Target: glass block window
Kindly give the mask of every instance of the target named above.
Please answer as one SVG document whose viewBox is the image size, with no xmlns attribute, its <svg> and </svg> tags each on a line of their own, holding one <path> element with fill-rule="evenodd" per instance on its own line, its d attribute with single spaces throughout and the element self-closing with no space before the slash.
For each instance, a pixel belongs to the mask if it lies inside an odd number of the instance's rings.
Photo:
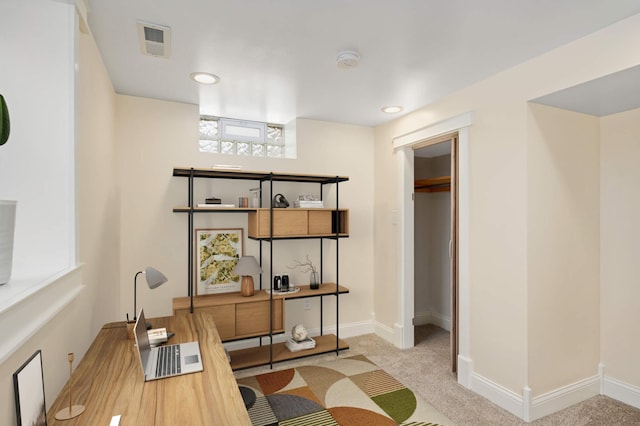
<svg viewBox="0 0 640 426">
<path fill-rule="evenodd" d="M 202 152 L 259 157 L 286 158 L 284 127 L 281 125 L 234 119 L 223 118 L 203 115 L 200 119 L 199 126 L 199 150 Z"/>
</svg>

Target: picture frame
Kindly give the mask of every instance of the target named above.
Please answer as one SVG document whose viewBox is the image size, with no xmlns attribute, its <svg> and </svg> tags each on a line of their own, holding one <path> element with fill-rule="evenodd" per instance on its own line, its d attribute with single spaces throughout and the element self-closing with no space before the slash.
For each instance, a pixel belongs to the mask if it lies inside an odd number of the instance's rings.
<svg viewBox="0 0 640 426">
<path fill-rule="evenodd" d="M 200 295 L 240 291 L 241 277 L 231 272 L 244 252 L 243 228 L 233 228 L 231 229 L 195 229 L 195 253 L 197 257 L 195 274 L 196 290 L 196 295 Z"/>
<path fill-rule="evenodd" d="M 37 350 L 13 375 L 17 426 L 29 426 L 33 425 L 42 426 L 47 426 L 43 370 L 42 365 L 42 357 L 41 350 Z"/>
</svg>

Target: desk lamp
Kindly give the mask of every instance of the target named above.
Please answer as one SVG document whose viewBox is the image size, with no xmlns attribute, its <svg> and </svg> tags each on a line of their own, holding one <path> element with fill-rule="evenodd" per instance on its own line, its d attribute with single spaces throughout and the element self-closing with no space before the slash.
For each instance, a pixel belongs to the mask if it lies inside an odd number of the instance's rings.
<svg viewBox="0 0 640 426">
<path fill-rule="evenodd" d="M 145 274 L 146 280 L 149 288 L 154 289 L 167 282 L 167 278 L 159 271 L 152 267 L 148 267 L 143 271 L 137 272 L 134 278 L 134 316 L 133 320 L 136 321 L 137 317 L 137 305 L 136 301 L 137 289 L 137 277 L 141 274 Z"/>
<path fill-rule="evenodd" d="M 262 269 L 253 256 L 242 256 L 232 271 L 233 274 L 240 275 L 242 276 L 241 291 L 242 296 L 253 296 L 254 292 L 254 283 L 252 275 L 262 274 Z"/>
</svg>

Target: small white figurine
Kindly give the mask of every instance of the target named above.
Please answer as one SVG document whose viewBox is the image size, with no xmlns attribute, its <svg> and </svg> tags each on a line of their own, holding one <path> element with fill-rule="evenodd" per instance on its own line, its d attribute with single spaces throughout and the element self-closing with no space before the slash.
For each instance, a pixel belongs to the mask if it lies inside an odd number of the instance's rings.
<svg viewBox="0 0 640 426">
<path fill-rule="evenodd" d="M 306 339 L 308 335 L 308 331 L 306 329 L 303 324 L 296 324 L 292 329 L 292 337 L 294 341 L 299 342 L 300 342 Z"/>
</svg>

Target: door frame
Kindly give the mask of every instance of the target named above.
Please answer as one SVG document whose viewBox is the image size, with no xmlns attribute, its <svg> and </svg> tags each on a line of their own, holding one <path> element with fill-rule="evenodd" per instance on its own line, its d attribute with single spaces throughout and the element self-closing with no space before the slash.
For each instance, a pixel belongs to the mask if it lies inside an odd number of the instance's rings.
<svg viewBox="0 0 640 426">
<path fill-rule="evenodd" d="M 397 347 L 404 348 L 414 347 L 413 319 L 414 315 L 414 171 L 413 146 L 438 136 L 458 132 L 458 272 L 458 315 L 457 358 L 458 382 L 464 386 L 470 388 L 471 380 L 472 364 L 469 351 L 470 335 L 469 304 L 469 131 L 473 118 L 472 112 L 468 112 L 439 122 L 393 139 L 392 145 L 397 157 L 398 186 L 397 213 L 398 235 L 398 272 L 397 319 L 394 332 L 394 342 Z"/>
</svg>

